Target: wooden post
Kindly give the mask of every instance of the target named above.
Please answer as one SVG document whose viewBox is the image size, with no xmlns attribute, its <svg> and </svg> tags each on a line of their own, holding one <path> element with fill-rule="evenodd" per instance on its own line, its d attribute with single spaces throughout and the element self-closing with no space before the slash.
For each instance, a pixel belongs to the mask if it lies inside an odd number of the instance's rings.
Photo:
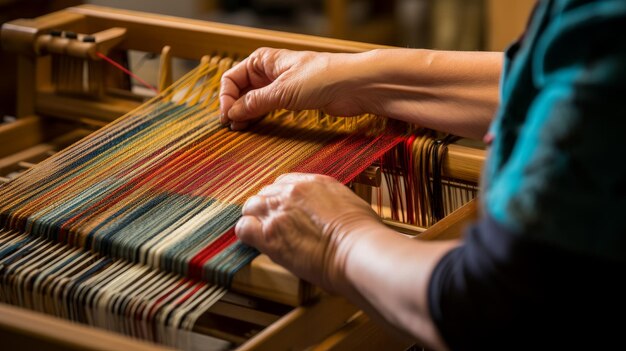
<svg viewBox="0 0 626 351">
<path fill-rule="evenodd" d="M 161 52 L 160 60 L 159 73 L 159 83 L 158 88 L 160 92 L 163 91 L 172 84 L 172 69 L 171 50 L 171 46 L 164 46 Z"/>
</svg>

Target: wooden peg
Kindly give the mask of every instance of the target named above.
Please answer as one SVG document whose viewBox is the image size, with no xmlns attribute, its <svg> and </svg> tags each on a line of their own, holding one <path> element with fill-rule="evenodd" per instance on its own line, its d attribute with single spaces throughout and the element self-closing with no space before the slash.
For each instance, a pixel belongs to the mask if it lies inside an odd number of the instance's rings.
<svg viewBox="0 0 626 351">
<path fill-rule="evenodd" d="M 163 91 L 172 84 L 172 71 L 171 46 L 164 46 L 161 52 L 160 60 L 159 75 L 159 83 L 158 87 L 159 91 Z"/>
<path fill-rule="evenodd" d="M 209 55 L 206 55 L 202 56 L 202 57 L 200 61 L 201 65 L 205 65 L 209 63 L 211 60 L 211 56 Z"/>
</svg>

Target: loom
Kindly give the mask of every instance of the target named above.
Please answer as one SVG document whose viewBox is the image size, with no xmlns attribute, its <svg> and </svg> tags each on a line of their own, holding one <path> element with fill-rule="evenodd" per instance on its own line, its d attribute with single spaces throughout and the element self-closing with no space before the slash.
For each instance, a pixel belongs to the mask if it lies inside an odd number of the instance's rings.
<svg viewBox="0 0 626 351">
<path fill-rule="evenodd" d="M 374 45 L 205 22 L 86 5 L 67 9 L 37 18 L 12 21 L 2 27 L 2 43 L 5 49 L 17 54 L 17 120 L 0 126 L 0 191 L 46 168 L 50 161 L 72 152 L 72 145 L 83 138 L 97 138 L 97 130 L 133 110 L 140 109 L 146 98 L 132 93 L 125 76 L 106 62 L 103 57 L 122 62 L 130 50 L 160 54 L 159 91 L 166 91 L 172 84 L 172 58 L 201 61 L 201 67 L 213 67 L 216 73 L 262 46 L 333 52 L 356 52 L 378 48 Z M 204 335 L 219 339 L 216 347 L 247 349 L 296 349 L 311 347 L 316 349 L 333 350 L 383 346 L 401 349 L 407 345 L 393 338 L 342 298 L 328 295 L 298 279 L 262 254 L 234 274 L 229 294 L 214 295 L 219 299 L 184 332 L 161 330 L 164 335 L 172 334 L 172 339 L 186 339 L 189 343 L 165 342 L 169 346 L 188 348 L 208 342 Z M 377 160 L 349 183 L 354 191 L 378 209 L 387 225 L 418 240 L 440 240 L 459 236 L 464 223 L 474 217 L 476 208 L 473 199 L 484 155 L 483 150 L 466 141 L 413 127 L 409 141 Z M 0 303 L 0 336 L 9 345 L 36 348 L 131 349 L 138 350 L 157 347 L 141 341 Z M 349 122 L 329 116 L 318 116 L 315 128 L 348 129 Z M 137 272 L 157 276 L 158 272 L 137 268 Z M 87 252 L 66 253 L 78 257 L 94 254 Z M 413 179 L 406 173 L 407 164 L 412 169 Z M 65 246 L 51 249 L 66 252 Z M 109 258 L 93 257 L 94 262 Z M 12 199 L 2 198 L 2 205 Z M 32 245 L 49 245 L 44 241 Z M 196 94 L 198 104 L 202 94 Z"/>
</svg>

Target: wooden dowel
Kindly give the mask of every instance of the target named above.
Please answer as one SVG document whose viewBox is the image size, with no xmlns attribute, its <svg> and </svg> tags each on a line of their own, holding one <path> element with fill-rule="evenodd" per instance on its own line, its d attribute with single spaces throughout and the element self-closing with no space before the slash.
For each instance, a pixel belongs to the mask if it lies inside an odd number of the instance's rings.
<svg viewBox="0 0 626 351">
<path fill-rule="evenodd" d="M 164 46 L 161 51 L 159 71 L 159 83 L 158 87 L 159 91 L 163 91 L 172 84 L 172 67 L 171 46 Z"/>
<path fill-rule="evenodd" d="M 383 219 L 383 223 L 388 227 L 398 232 L 412 236 L 416 236 L 428 230 L 425 228 L 389 219 Z"/>
<path fill-rule="evenodd" d="M 108 331 L 94 328 L 16 307 L 0 303 L 0 335 L 2 339 L 3 349 L 42 350 L 112 350 L 157 351 L 174 350 L 170 348 L 143 341 L 137 340 Z"/>
<path fill-rule="evenodd" d="M 479 203 L 477 199 L 475 199 L 456 210 L 452 213 L 436 223 L 421 234 L 417 235 L 415 238 L 419 240 L 444 240 L 457 239 L 461 237 L 466 226 L 479 217 Z"/>
</svg>

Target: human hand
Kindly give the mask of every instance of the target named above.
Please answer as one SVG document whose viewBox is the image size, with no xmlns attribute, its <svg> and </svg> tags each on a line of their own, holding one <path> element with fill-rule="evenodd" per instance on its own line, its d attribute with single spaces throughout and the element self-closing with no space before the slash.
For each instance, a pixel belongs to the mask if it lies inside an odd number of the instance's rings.
<svg viewBox="0 0 626 351">
<path fill-rule="evenodd" d="M 385 228 L 380 219 L 368 204 L 353 193 L 347 187 L 330 177 L 314 174 L 292 173 L 278 177 L 275 183 L 262 189 L 259 194 L 248 199 L 243 208 L 243 216 L 236 225 L 235 231 L 240 240 L 266 254 L 275 262 L 285 267 L 298 276 L 331 292 L 338 293 L 346 291 L 345 266 L 347 258 L 354 241 L 378 228 Z"/>
<path fill-rule="evenodd" d="M 355 66 L 362 61 L 360 54 L 340 54 L 265 48 L 259 48 L 247 58 L 224 74 L 221 80 L 220 103 L 222 116 L 220 120 L 224 125 L 230 124 L 231 128 L 237 130 L 243 129 L 251 122 L 273 110 L 280 109 L 296 110 L 319 109 L 331 115 L 352 116 L 365 113 L 361 97 L 354 94 L 348 86 L 354 82 L 354 76 L 364 72 Z"/>
</svg>

